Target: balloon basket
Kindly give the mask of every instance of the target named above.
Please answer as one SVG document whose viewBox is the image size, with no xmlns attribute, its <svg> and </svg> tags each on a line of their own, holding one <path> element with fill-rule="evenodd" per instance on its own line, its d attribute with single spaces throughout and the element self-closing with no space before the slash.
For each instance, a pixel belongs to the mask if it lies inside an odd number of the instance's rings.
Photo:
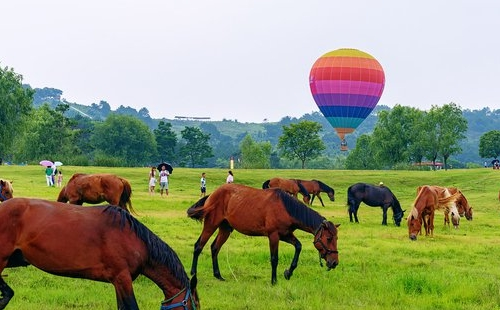
<svg viewBox="0 0 500 310">
<path fill-rule="evenodd" d="M 340 148 L 341 151 L 348 151 L 348 149 L 347 145 L 341 145 Z"/>
</svg>

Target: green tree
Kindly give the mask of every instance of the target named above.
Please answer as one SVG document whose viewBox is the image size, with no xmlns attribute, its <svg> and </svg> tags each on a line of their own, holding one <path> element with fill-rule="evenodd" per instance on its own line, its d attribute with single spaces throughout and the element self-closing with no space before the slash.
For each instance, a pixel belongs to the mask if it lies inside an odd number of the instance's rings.
<svg viewBox="0 0 500 310">
<path fill-rule="evenodd" d="M 301 162 L 302 169 L 304 169 L 306 160 L 310 159 L 314 159 L 321 155 L 321 153 L 325 148 L 325 146 L 319 135 L 319 131 L 323 128 L 319 123 L 311 121 L 301 121 L 301 122 L 294 124 L 293 123 L 288 126 L 283 126 L 283 134 L 279 137 L 278 148 L 285 158 L 292 160 L 297 159 Z"/>
<path fill-rule="evenodd" d="M 247 134 L 240 144 L 241 155 L 242 159 L 241 168 L 270 169 L 270 160 L 272 148 L 270 142 L 261 142 L 259 143 L 255 142 L 249 134 Z"/>
<path fill-rule="evenodd" d="M 175 160 L 175 150 L 177 143 L 177 137 L 175 133 L 172 128 L 172 124 L 164 122 L 165 121 L 160 121 L 156 129 L 153 130 L 153 131 L 157 145 L 157 153 L 158 151 L 160 162 L 167 161 L 167 160 L 171 162 Z"/>
<path fill-rule="evenodd" d="M 197 165 L 202 165 L 206 163 L 206 158 L 213 157 L 212 148 L 209 144 L 210 136 L 209 134 L 204 134 L 199 128 L 186 126 L 181 132 L 182 139 L 184 140 L 180 148 L 179 153 L 181 159 L 180 164 L 183 165 L 189 164 L 189 166 L 193 168 Z"/>
<path fill-rule="evenodd" d="M 435 163 L 435 161 L 440 154 L 443 158 L 445 169 L 447 169 L 447 161 L 450 156 L 461 152 L 461 148 L 459 142 L 465 138 L 465 133 L 467 130 L 467 120 L 463 117 L 461 109 L 454 102 L 441 107 L 433 106 L 427 116 L 426 124 L 425 128 L 427 141 L 426 146 L 426 157 L 430 159 Z"/>
<path fill-rule="evenodd" d="M 479 148 L 479 155 L 483 158 L 493 158 L 497 159 L 500 155 L 500 130 L 493 130 L 487 132 L 480 137 Z"/>
<path fill-rule="evenodd" d="M 156 157 L 156 142 L 153 134 L 147 125 L 135 117 L 126 115 L 111 114 L 104 122 L 96 124 L 91 140 L 98 155 L 113 158 L 119 162 L 123 166 L 141 166 L 150 164 Z"/>
<path fill-rule="evenodd" d="M 22 84 L 22 76 L 18 74 L 11 68 L 6 67 L 4 68 L 0 67 L 0 147 L 0 158 L 4 158 L 14 141 L 16 141 L 16 136 L 22 131 L 23 117 L 27 115 L 31 111 L 34 91 L 29 88 L 24 88 Z"/>
<path fill-rule="evenodd" d="M 364 134 L 359 136 L 356 142 L 356 146 L 349 154 L 346 159 L 346 169 L 368 170 L 375 169 L 379 169 L 380 167 L 376 162 L 374 153 L 372 147 L 372 139 L 370 135 Z"/>
</svg>

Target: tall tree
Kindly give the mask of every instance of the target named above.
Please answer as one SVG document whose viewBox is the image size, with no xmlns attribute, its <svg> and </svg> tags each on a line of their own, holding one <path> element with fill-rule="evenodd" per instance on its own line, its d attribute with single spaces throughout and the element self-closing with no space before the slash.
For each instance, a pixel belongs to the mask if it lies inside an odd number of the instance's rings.
<svg viewBox="0 0 500 310">
<path fill-rule="evenodd" d="M 356 147 L 351 151 L 347 157 L 346 162 L 346 168 L 349 169 L 369 170 L 374 169 L 378 169 L 381 167 L 377 164 L 376 160 L 372 145 L 372 139 L 370 135 L 364 134 L 359 136 L 356 142 Z"/>
<path fill-rule="evenodd" d="M 4 157 L 15 140 L 15 136 L 21 132 L 22 121 L 24 116 L 28 115 L 33 106 L 32 104 L 34 91 L 30 88 L 24 88 L 22 84 L 22 76 L 18 74 L 11 68 L 6 67 L 4 68 L 0 67 L 0 151 L 0 158 Z"/>
<path fill-rule="evenodd" d="M 172 162 L 175 161 L 175 150 L 177 143 L 177 137 L 175 133 L 172 128 L 172 123 L 167 123 L 162 120 L 159 123 L 156 129 L 153 130 L 153 131 L 157 145 L 157 152 L 160 158 L 158 159 L 162 162 L 164 161 L 168 161 Z"/>
<path fill-rule="evenodd" d="M 97 152 L 106 156 L 120 160 L 122 166 L 141 166 L 150 164 L 156 157 L 156 142 L 153 134 L 148 126 L 135 117 L 126 115 L 111 114 L 104 122 L 96 124 L 92 139 L 93 144 Z"/>
<path fill-rule="evenodd" d="M 242 168 L 266 169 L 270 169 L 270 159 L 272 148 L 270 142 L 255 142 L 248 133 L 243 140 L 240 145 L 242 161 Z"/>
<path fill-rule="evenodd" d="M 183 160 L 180 161 L 181 165 L 188 164 L 193 168 L 198 165 L 202 165 L 206 163 L 206 158 L 213 157 L 212 148 L 209 144 L 210 136 L 209 134 L 204 134 L 199 128 L 186 126 L 181 132 L 182 139 L 184 140 L 183 144 L 180 148 L 179 153 L 180 156 Z"/>
<path fill-rule="evenodd" d="M 278 146 L 284 157 L 292 160 L 297 159 L 301 161 L 302 170 L 304 169 L 306 160 L 317 158 L 325 148 L 325 146 L 319 135 L 319 131 L 323 128 L 319 123 L 310 121 L 302 121 L 298 123 L 292 123 L 288 126 L 283 126 L 283 133 L 279 138 Z"/>
<path fill-rule="evenodd" d="M 479 155 L 483 158 L 493 158 L 497 159 L 500 155 L 500 130 L 493 130 L 487 132 L 480 137 L 479 148 Z"/>
</svg>

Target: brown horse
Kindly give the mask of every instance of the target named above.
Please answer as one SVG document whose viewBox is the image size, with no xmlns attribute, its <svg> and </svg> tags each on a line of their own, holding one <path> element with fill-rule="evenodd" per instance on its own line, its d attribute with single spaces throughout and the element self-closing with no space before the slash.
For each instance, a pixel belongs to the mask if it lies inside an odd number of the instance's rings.
<svg viewBox="0 0 500 310">
<path fill-rule="evenodd" d="M 11 198 L 13 198 L 13 192 L 12 181 L 2 180 L 0 178 L 0 202 L 5 201 Z"/>
<path fill-rule="evenodd" d="M 447 189 L 445 191 L 447 194 L 442 195 L 440 190 L 431 186 L 421 186 L 417 196 L 413 204 L 413 208 L 407 218 L 407 222 L 409 231 L 409 237 L 412 241 L 417 239 L 417 234 L 421 232 L 422 225 L 425 221 L 426 235 L 433 236 L 434 222 L 434 213 L 436 209 L 451 208 L 452 204 L 455 202 L 459 195 L 458 193 L 451 195 Z"/>
<path fill-rule="evenodd" d="M 262 190 L 238 184 L 224 184 L 210 195 L 203 198 L 187 210 L 188 217 L 204 222 L 202 233 L 194 245 L 194 249 L 191 274 L 196 275 L 198 258 L 203 248 L 214 232 L 218 229 L 217 235 L 211 246 L 213 273 L 216 278 L 224 280 L 220 273 L 218 262 L 218 254 L 222 246 L 227 240 L 234 229 L 243 234 L 254 236 L 267 236 L 269 240 L 272 272 L 271 279 L 272 284 L 276 283 L 276 271 L 278 263 L 278 252 L 279 240 L 292 244 L 295 248 L 295 253 L 289 269 L 284 271 L 284 277 L 289 280 L 297 264 L 302 245 L 293 233 L 297 228 L 314 235 L 314 244 L 320 255 L 320 260 L 325 259 L 328 270 L 334 268 L 338 265 L 337 236 L 337 229 L 339 225 L 335 225 L 316 212 L 292 197 L 281 189 L 275 188 Z"/>
<path fill-rule="evenodd" d="M 304 186 L 298 182 L 294 179 L 289 179 L 276 177 L 265 181 L 262 186 L 263 189 L 270 188 L 279 188 L 292 195 L 296 198 L 298 193 L 302 193 L 304 204 L 310 204 L 311 196 Z"/>
<path fill-rule="evenodd" d="M 457 194 L 457 199 L 449 207 L 445 206 L 442 207 L 444 214 L 444 224 L 450 227 L 450 214 L 451 216 L 451 222 L 455 228 L 459 228 L 460 217 L 465 215 L 468 220 L 472 220 L 472 208 L 463 194 L 458 188 L 454 187 L 445 187 L 433 185 L 431 187 L 436 189 L 438 194 L 441 197 L 445 197 Z M 417 187 L 417 195 L 421 188 L 421 187 Z M 424 220 L 424 226 L 427 224 Z"/>
<path fill-rule="evenodd" d="M 305 180 L 295 179 L 297 180 L 295 181 L 304 186 L 308 193 L 312 195 L 309 205 L 312 205 L 313 201 L 316 196 L 320 201 L 322 206 L 325 207 L 325 206 L 322 199 L 320 195 L 321 192 L 325 192 L 328 196 L 330 200 L 331 201 L 335 201 L 335 193 L 334 189 L 322 182 L 318 180 Z"/>
<path fill-rule="evenodd" d="M 447 187 L 450 192 L 452 195 L 458 192 L 460 194 L 459 195 L 455 203 L 459 214 L 462 218 L 464 215 L 466 219 L 470 221 L 473 219 L 473 212 L 472 208 L 469 203 L 462 191 L 455 187 Z M 448 214 L 445 214 L 445 223 L 449 225 L 449 221 Z"/>
<path fill-rule="evenodd" d="M 169 246 L 145 226 L 123 209 L 113 206 L 99 206 L 84 208 L 74 205 L 37 199 L 15 198 L 3 202 L 0 209 L 0 275 L 5 268 L 31 265 L 54 275 L 113 283 L 115 290 L 118 309 L 139 309 L 134 293 L 132 283 L 141 274 L 153 281 L 164 293 L 161 309 L 172 309 L 176 308 L 193 309 L 199 306 L 195 276 L 190 281 L 178 256 Z M 2 276 L 0 280 L 0 309 L 4 309 L 14 294 L 13 290 L 9 287 Z"/>
<path fill-rule="evenodd" d="M 116 205 L 134 214 L 135 212 L 130 199 L 132 192 L 130 183 L 125 179 L 112 174 L 89 174 L 75 173 L 68 182 L 67 185 L 62 188 L 57 199 L 58 202 L 68 202 L 72 204 L 82 205 L 84 203 L 97 204 L 105 201 L 113 205 Z"/>
</svg>

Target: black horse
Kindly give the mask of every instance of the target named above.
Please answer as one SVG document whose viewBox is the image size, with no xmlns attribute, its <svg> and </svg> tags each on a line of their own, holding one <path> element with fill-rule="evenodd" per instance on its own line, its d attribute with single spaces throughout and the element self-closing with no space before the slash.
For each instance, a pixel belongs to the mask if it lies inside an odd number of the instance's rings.
<svg viewBox="0 0 500 310">
<path fill-rule="evenodd" d="M 398 200 L 388 187 L 384 186 L 385 185 L 376 186 L 364 183 L 357 183 L 348 187 L 347 196 L 347 203 L 349 206 L 349 212 L 350 222 L 353 222 L 353 214 L 356 223 L 359 223 L 357 213 L 360 203 L 363 202 L 369 206 L 375 207 L 380 206 L 383 211 L 383 216 L 382 225 L 387 225 L 387 211 L 389 207 L 392 207 L 393 213 L 393 218 L 396 226 L 400 226 L 401 221 L 404 216 L 404 213 Z"/>
</svg>

